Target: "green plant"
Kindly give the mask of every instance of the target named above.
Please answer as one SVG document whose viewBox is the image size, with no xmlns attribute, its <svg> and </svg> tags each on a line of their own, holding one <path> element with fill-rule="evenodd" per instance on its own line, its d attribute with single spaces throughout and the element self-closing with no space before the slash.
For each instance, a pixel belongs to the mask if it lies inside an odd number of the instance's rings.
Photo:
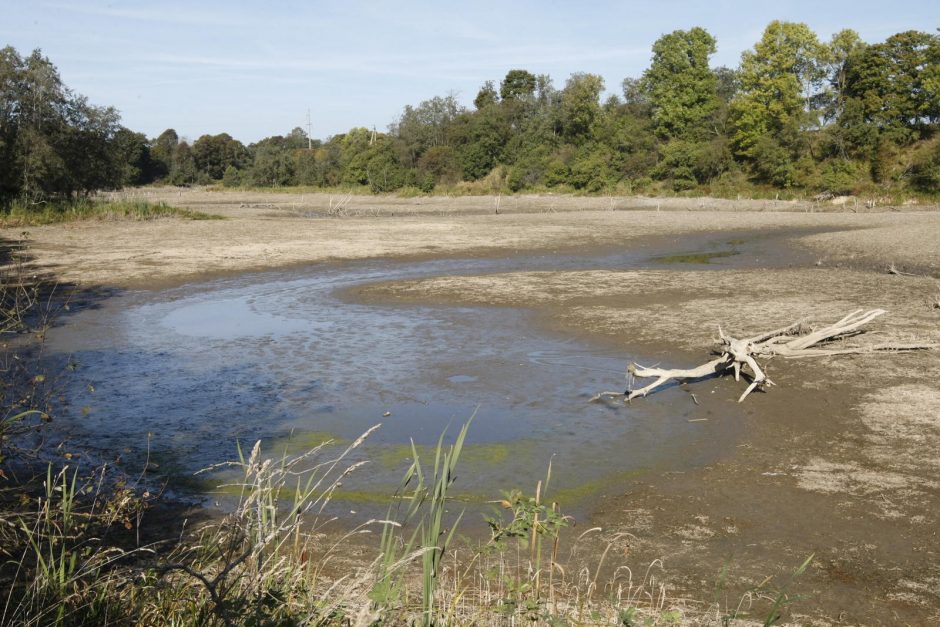
<svg viewBox="0 0 940 627">
<path fill-rule="evenodd" d="M 793 585 L 800 576 L 804 574 L 814 558 L 816 554 L 811 554 L 806 559 L 792 574 L 784 586 L 775 594 L 773 604 L 763 623 L 764 627 L 771 627 L 776 624 L 782 619 L 783 611 L 785 608 L 801 598 L 797 595 L 793 595 L 789 592 Z"/>
<path fill-rule="evenodd" d="M 461 429 L 453 445 L 445 448 L 443 442 L 446 432 L 442 433 L 435 448 L 433 468 L 430 475 L 426 475 L 416 448 L 412 441 L 413 461 L 404 476 L 397 492 L 407 504 L 403 512 L 399 512 L 400 523 L 393 522 L 391 509 L 380 542 L 380 558 L 377 563 L 378 572 L 372 598 L 385 608 L 404 599 L 404 574 L 402 566 L 417 556 L 421 557 L 421 622 L 425 625 L 434 624 L 436 616 L 435 594 L 439 583 L 441 561 L 457 530 L 462 513 L 451 524 L 449 530 L 443 526 L 448 503 L 448 492 L 456 477 L 455 471 L 467 432 L 472 421 L 472 416 Z M 414 524 L 414 528 L 406 541 L 400 530 Z"/>
</svg>

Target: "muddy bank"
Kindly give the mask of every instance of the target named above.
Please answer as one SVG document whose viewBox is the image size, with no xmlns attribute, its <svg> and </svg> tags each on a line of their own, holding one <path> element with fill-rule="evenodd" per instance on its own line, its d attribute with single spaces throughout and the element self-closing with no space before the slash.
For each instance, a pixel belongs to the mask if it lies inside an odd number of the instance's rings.
<svg viewBox="0 0 940 627">
<path fill-rule="evenodd" d="M 807 616 L 834 624 L 929 624 L 940 618 L 938 513 L 940 509 L 940 391 L 936 386 L 940 354 L 931 352 L 771 362 L 770 375 L 779 386 L 745 401 L 744 433 L 733 454 L 703 468 L 643 476 L 618 494 L 606 497 L 590 520 L 604 527 L 617 552 L 641 564 L 662 557 L 679 594 L 701 599 L 704 591 L 714 590 L 725 566 L 729 571 L 716 595 L 732 606 L 751 588 L 773 574 L 779 579 L 811 554 L 816 555 L 799 588 L 806 597 L 799 607 Z M 935 279 L 814 266 L 772 269 L 710 269 L 690 263 L 687 270 L 640 269 L 624 271 L 524 272 L 390 282 L 362 287 L 355 296 L 369 302 L 422 303 L 531 308 L 544 327 L 571 337 L 591 336 L 599 346 L 642 351 L 668 367 L 688 367 L 705 361 L 719 322 L 726 331 L 745 335 L 782 326 L 801 318 L 828 323 L 857 308 L 884 307 L 890 313 L 875 326 L 873 341 L 940 341 L 940 313 L 929 300 L 938 289 Z M 723 396 L 740 390 L 731 379 L 675 387 L 633 403 L 660 404 L 695 396 L 699 404 L 688 419 L 708 421 Z"/>
</svg>

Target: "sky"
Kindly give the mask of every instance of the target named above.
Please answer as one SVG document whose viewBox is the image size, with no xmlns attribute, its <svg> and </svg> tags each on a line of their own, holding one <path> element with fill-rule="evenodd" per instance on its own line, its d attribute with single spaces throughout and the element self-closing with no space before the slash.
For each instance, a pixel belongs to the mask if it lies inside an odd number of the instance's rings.
<svg viewBox="0 0 940 627">
<path fill-rule="evenodd" d="M 398 118 L 404 106 L 451 92 L 468 107 L 485 80 L 500 81 L 509 69 L 524 68 L 535 74 L 549 74 L 559 89 L 574 71 L 603 75 L 609 93 L 619 93 L 623 78 L 640 76 L 649 64 L 652 44 L 664 33 L 701 25 L 719 41 L 712 65 L 737 66 L 742 51 L 751 48 L 772 19 L 806 22 L 824 41 L 842 28 L 853 28 L 868 42 L 881 41 L 892 34 L 913 29 L 932 32 L 940 25 L 940 0 L 835 0 L 754 2 L 662 0 L 553 2 L 545 1 L 325 1 L 155 0 L 0 0 L 0 46 L 11 45 L 24 55 L 38 47 L 58 68 L 65 84 L 94 104 L 114 106 L 121 112 L 123 125 L 153 137 L 169 127 L 188 138 L 225 132 L 246 143 L 306 126 L 309 109 L 312 137 L 324 138 L 360 125 L 383 130 Z"/>
</svg>

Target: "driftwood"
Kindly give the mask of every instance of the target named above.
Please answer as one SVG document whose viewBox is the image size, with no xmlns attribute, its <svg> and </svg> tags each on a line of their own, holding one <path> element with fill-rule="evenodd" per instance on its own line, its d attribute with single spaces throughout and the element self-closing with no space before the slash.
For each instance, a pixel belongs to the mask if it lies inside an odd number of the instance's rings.
<svg viewBox="0 0 940 627">
<path fill-rule="evenodd" d="M 935 344 L 914 343 L 910 344 L 887 343 L 864 346 L 849 346 L 844 344 L 828 349 L 832 342 L 865 333 L 859 328 L 887 312 L 880 309 L 859 310 L 852 312 L 833 324 L 817 329 L 810 329 L 800 322 L 751 337 L 739 339 L 725 335 L 719 325 L 720 343 L 716 358 L 695 368 L 687 369 L 666 369 L 642 366 L 634 363 L 628 367 L 628 388 L 624 395 L 627 401 L 644 396 L 668 382 L 698 379 L 733 372 L 736 382 L 744 376 L 751 381 L 737 402 L 743 401 L 755 389 L 762 390 L 775 384 L 765 375 L 766 361 L 778 356 L 789 359 L 871 353 L 882 351 L 906 351 L 936 348 Z M 634 378 L 656 378 L 653 382 L 639 389 L 629 389 L 629 382 Z M 593 400 L 621 394 L 606 392 L 596 396 Z"/>
</svg>

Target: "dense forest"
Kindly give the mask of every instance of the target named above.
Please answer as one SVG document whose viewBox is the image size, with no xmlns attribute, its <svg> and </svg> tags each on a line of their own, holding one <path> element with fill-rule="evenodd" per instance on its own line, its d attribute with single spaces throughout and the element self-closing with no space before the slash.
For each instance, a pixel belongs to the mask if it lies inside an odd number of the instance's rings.
<svg viewBox="0 0 940 627">
<path fill-rule="evenodd" d="M 587 73 L 572 74 L 559 89 L 548 76 L 513 68 L 501 81 L 482 84 L 470 110 L 450 94 L 407 107 L 385 133 L 358 127 L 323 141 L 309 140 L 302 128 L 246 146 L 228 134 L 204 135 L 190 143 L 169 128 L 153 140 L 121 126 L 116 110 L 93 106 L 64 86 L 54 65 L 37 50 L 25 58 L 9 46 L 0 52 L 0 198 L 41 202 L 48 198 L 81 196 L 95 190 L 153 183 L 269 186 L 362 187 L 375 192 L 470 189 L 500 191 L 546 190 L 630 193 L 706 193 L 722 195 L 759 190 L 838 194 L 938 194 L 940 187 L 940 34 L 914 31 L 900 32 L 879 43 L 866 43 L 852 30 L 842 30 L 825 43 L 806 24 L 774 21 L 735 68 L 709 66 L 717 41 L 701 27 L 667 33 L 654 42 L 650 66 L 640 77 L 624 79 L 621 94 L 607 96 L 603 77 Z"/>
</svg>

